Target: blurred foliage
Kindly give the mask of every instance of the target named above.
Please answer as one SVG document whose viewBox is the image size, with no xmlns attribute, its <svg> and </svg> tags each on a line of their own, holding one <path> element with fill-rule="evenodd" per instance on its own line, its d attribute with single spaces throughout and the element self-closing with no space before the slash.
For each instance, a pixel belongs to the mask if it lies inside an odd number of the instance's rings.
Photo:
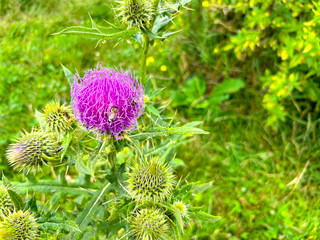
<svg viewBox="0 0 320 240">
<path fill-rule="evenodd" d="M 208 136 L 199 136 L 196 141 L 179 145 L 174 161 L 176 173 L 201 182 L 213 181 L 213 185 L 204 192 L 195 194 L 194 204 L 206 206 L 205 211 L 222 217 L 221 222 L 200 224 L 191 222 L 191 228 L 186 231 L 186 239 L 320 239 L 319 221 L 320 211 L 318 202 L 320 181 L 319 174 L 319 104 L 320 92 L 319 67 L 319 26 L 320 6 L 316 1 L 262 0 L 233 0 L 201 1 L 192 2 L 187 14 L 176 18 L 168 31 L 175 31 L 182 28 L 182 33 L 172 36 L 170 42 L 157 40 L 153 42 L 147 61 L 152 87 L 156 89 L 167 88 L 160 96 L 165 100 L 172 101 L 168 111 L 172 114 L 176 113 L 186 123 L 193 120 L 205 121 L 204 128 L 212 133 Z M 71 70 L 76 68 L 82 71 L 93 67 L 99 62 L 107 66 L 116 66 L 138 70 L 138 58 L 135 49 L 139 48 L 139 42 L 121 42 L 114 48 L 115 42 L 100 43 L 95 49 L 96 42 L 90 39 L 81 39 L 71 36 L 54 36 L 50 35 L 68 26 L 75 25 L 92 26 L 88 13 L 99 24 L 112 20 L 112 1 L 87 0 L 73 1 L 54 0 L 44 1 L 2 0 L 1 4 L 0 37 L 0 166 L 12 180 L 25 178 L 9 170 L 3 154 L 10 140 L 23 128 L 30 130 L 35 124 L 34 111 L 53 99 L 60 99 L 69 102 L 69 87 L 63 75 L 61 63 Z M 71 211 L 71 198 L 66 197 L 66 202 L 59 207 Z M 133 157 L 124 150 L 119 156 Z M 80 197 L 76 202 L 80 208 L 84 201 Z M 48 173 L 43 173 L 42 178 L 51 180 Z M 52 207 L 56 198 L 52 198 Z"/>
<path fill-rule="evenodd" d="M 261 104 L 267 111 L 266 125 L 278 129 L 280 121 L 284 121 L 288 118 L 299 118 L 306 119 L 307 113 L 311 112 L 314 117 L 319 116 L 319 98 L 320 94 L 319 73 L 319 54 L 320 50 L 319 39 L 319 4 L 311 1 L 290 1 L 258 0 L 226 1 L 202 1 L 202 5 L 194 3 L 193 8 L 197 10 L 189 13 L 189 27 L 185 28 L 186 37 L 184 44 L 180 46 L 183 55 L 186 59 L 185 68 L 194 72 L 202 72 L 209 81 L 207 93 L 209 97 L 212 88 L 223 79 L 234 78 L 245 78 L 248 87 L 259 90 L 258 93 L 263 95 Z M 191 60 L 196 55 L 197 61 Z"/>
</svg>

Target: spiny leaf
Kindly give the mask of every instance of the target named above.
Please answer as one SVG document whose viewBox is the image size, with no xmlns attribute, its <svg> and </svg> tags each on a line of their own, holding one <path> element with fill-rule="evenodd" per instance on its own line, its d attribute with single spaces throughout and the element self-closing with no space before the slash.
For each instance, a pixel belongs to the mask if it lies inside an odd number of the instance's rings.
<svg viewBox="0 0 320 240">
<path fill-rule="evenodd" d="M 157 36 L 161 29 L 162 29 L 169 23 L 174 19 L 171 17 L 169 17 L 165 15 L 164 16 L 160 15 L 156 18 L 156 19 L 152 29 L 152 33 Z"/>
<path fill-rule="evenodd" d="M 72 194 L 76 195 L 87 194 L 93 194 L 93 191 L 89 189 L 84 188 L 80 185 L 76 183 L 70 183 L 67 185 L 62 185 L 60 182 L 56 181 L 40 181 L 37 183 L 28 182 L 24 183 L 13 183 L 14 187 L 18 188 L 22 193 L 26 193 L 28 191 L 34 191 L 44 193 L 51 193 L 62 192 L 65 194 Z"/>
<path fill-rule="evenodd" d="M 110 183 L 107 183 L 103 189 L 101 190 L 96 191 L 89 203 L 87 205 L 83 212 L 80 214 L 76 220 L 76 222 L 79 226 L 80 230 L 84 230 L 89 222 L 87 220 L 92 218 L 93 216 L 89 214 L 93 211 L 94 208 L 99 206 L 98 203 L 101 199 L 104 193 L 110 185 Z"/>
<path fill-rule="evenodd" d="M 81 232 L 77 225 L 73 222 L 68 220 L 63 220 L 65 221 L 50 222 L 46 222 L 41 224 L 40 227 L 41 230 L 46 232 L 50 230 L 61 232 L 62 231 L 69 232 L 74 231 Z"/>
<path fill-rule="evenodd" d="M 151 92 L 149 98 L 151 100 L 163 91 L 165 88 L 162 88 L 158 89 L 154 91 Z"/>
<path fill-rule="evenodd" d="M 72 85 L 74 81 L 74 77 L 72 73 L 62 64 L 61 65 L 62 67 L 65 75 L 68 80 L 70 85 Z"/>
<path fill-rule="evenodd" d="M 200 193 L 205 191 L 211 187 L 212 187 L 213 181 L 211 181 L 211 182 L 203 184 L 198 186 L 194 186 L 194 193 L 197 194 L 195 193 Z"/>
<path fill-rule="evenodd" d="M 149 105 L 146 106 L 146 107 L 152 115 L 154 115 L 160 117 L 160 113 L 159 112 L 154 106 L 149 104 Z"/>
<path fill-rule="evenodd" d="M 193 217 L 197 219 L 202 221 L 209 222 L 213 223 L 218 221 L 222 218 L 219 216 L 215 216 L 202 211 L 197 211 L 189 214 L 194 216 Z"/>
<path fill-rule="evenodd" d="M 5 176 L 3 174 L 2 179 L 3 183 L 10 197 L 10 198 L 14 205 L 16 210 L 22 210 L 24 208 L 24 204 L 22 199 L 20 195 L 15 189 L 13 186 Z"/>
<path fill-rule="evenodd" d="M 181 127 L 154 127 L 146 129 L 142 132 L 137 134 L 131 135 L 130 138 L 137 140 L 141 140 L 151 138 L 168 136 L 176 134 L 179 135 L 188 136 L 202 134 L 207 134 L 209 133 L 199 128 L 191 127 L 187 126 L 189 125 L 185 125 Z"/>
<path fill-rule="evenodd" d="M 93 39 L 103 40 L 118 39 L 128 39 L 132 37 L 133 35 L 137 33 L 137 29 L 125 29 L 110 27 L 108 28 L 100 27 L 96 25 L 91 28 L 79 26 L 74 26 L 68 27 L 59 32 L 54 34 L 71 34 L 82 37 L 87 37 Z"/>
</svg>

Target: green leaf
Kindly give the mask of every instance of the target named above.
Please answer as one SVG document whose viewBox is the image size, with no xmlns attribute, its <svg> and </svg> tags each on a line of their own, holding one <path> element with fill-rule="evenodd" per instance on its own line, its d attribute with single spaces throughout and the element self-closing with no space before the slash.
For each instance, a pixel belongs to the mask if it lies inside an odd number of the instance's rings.
<svg viewBox="0 0 320 240">
<path fill-rule="evenodd" d="M 176 226 L 181 235 L 183 235 L 183 222 L 181 214 L 179 214 L 176 212 L 175 211 L 174 215 L 176 222 L 175 220 Z"/>
<path fill-rule="evenodd" d="M 159 89 L 158 89 L 154 91 L 151 92 L 149 97 L 150 101 L 152 99 L 162 92 L 165 88 L 161 88 Z"/>
<path fill-rule="evenodd" d="M 85 27 L 79 26 L 74 26 L 68 27 L 57 33 L 54 33 L 54 35 L 63 34 L 70 34 L 82 37 L 87 37 L 93 39 L 103 40 L 118 39 L 128 39 L 138 32 L 138 30 L 136 29 L 125 29 L 114 27 L 101 27 L 97 25 L 93 25 L 92 28 Z"/>
<path fill-rule="evenodd" d="M 227 79 L 225 80 L 221 83 L 216 86 L 213 90 L 211 95 L 228 93 L 232 93 L 236 92 L 245 86 L 245 84 L 243 80 L 242 79 L 238 79 L 234 78 L 235 79 Z"/>
<path fill-rule="evenodd" d="M 19 189 L 22 193 L 26 193 L 28 191 L 34 191 L 44 193 L 52 193 L 61 192 L 65 194 L 81 195 L 84 194 L 93 194 L 93 191 L 87 188 L 84 188 L 80 185 L 76 183 L 70 183 L 66 185 L 62 185 L 60 182 L 56 181 L 40 181 L 36 183 L 29 182 L 21 183 L 13 183 L 13 186 Z"/>
<path fill-rule="evenodd" d="M 207 134 L 209 133 L 199 128 L 191 127 L 185 125 L 181 127 L 155 127 L 149 128 L 140 133 L 131 135 L 130 138 L 137 140 L 142 140 L 150 138 L 168 136 L 177 134 L 178 135 L 188 136 L 202 134 Z"/>
<path fill-rule="evenodd" d="M 74 77 L 72 73 L 62 64 L 61 65 L 62 67 L 65 75 L 68 80 L 70 85 L 72 85 L 74 81 Z"/>
<path fill-rule="evenodd" d="M 79 152 L 77 156 L 75 158 L 75 167 L 77 171 L 78 172 L 83 174 L 87 174 L 93 176 L 94 174 L 93 168 L 90 168 L 90 166 L 86 166 L 86 164 L 84 162 L 85 159 L 83 158 L 86 158 L 86 163 L 87 161 L 90 165 L 90 160 L 87 160 L 90 158 L 89 155 L 83 155 L 83 152 Z"/>
<path fill-rule="evenodd" d="M 22 210 L 24 208 L 24 204 L 22 199 L 20 195 L 15 189 L 13 186 L 5 176 L 3 174 L 2 179 L 3 183 L 10 197 L 10 198 L 14 205 L 16 210 Z"/>
<path fill-rule="evenodd" d="M 148 104 L 146 107 L 152 115 L 154 115 L 158 117 L 161 117 L 159 111 L 152 105 Z"/>
<path fill-rule="evenodd" d="M 228 94 L 233 93 L 238 91 L 246 85 L 242 79 L 226 79 L 221 83 L 216 86 L 212 91 L 209 98 L 209 102 L 215 106 L 218 104 L 219 104 L 228 99 L 229 99 L 230 95 Z"/>
<path fill-rule="evenodd" d="M 209 222 L 213 223 L 218 221 L 222 218 L 219 216 L 215 216 L 202 211 L 197 211 L 189 214 L 194 216 L 193 217 L 197 219 L 202 221 Z"/>
<path fill-rule="evenodd" d="M 110 185 L 110 183 L 107 183 L 103 189 L 101 190 L 96 191 L 89 203 L 87 205 L 83 212 L 81 212 L 81 213 L 76 220 L 77 225 L 78 224 L 81 231 L 85 230 L 86 226 L 88 225 L 90 221 L 94 216 L 92 215 L 91 214 L 94 208 L 96 208 L 99 206 L 98 204 L 102 197 L 104 193 Z"/>
<path fill-rule="evenodd" d="M 142 47 L 143 43 L 143 34 L 142 36 L 141 32 L 137 32 L 139 33 L 136 33 L 131 37 L 138 42 Z"/>
<path fill-rule="evenodd" d="M 62 162 L 65 155 L 67 152 L 69 146 L 73 138 L 73 136 L 74 132 L 70 132 L 72 133 L 68 133 L 66 138 L 64 138 L 62 145 L 63 149 L 62 150 L 61 156 L 61 160 Z M 70 81 L 69 82 L 71 85 Z"/>
<path fill-rule="evenodd" d="M 33 196 L 26 202 L 25 209 L 31 210 L 32 212 L 36 213 L 38 212 L 38 208 L 36 203 L 36 199 L 35 196 Z"/>
<path fill-rule="evenodd" d="M 50 222 L 46 222 L 41 224 L 39 228 L 43 231 L 45 232 L 52 231 L 52 230 L 56 232 L 62 232 L 60 231 L 70 232 L 72 231 L 81 232 L 77 225 L 73 222 L 68 220 L 63 220 L 65 221 Z"/>
<path fill-rule="evenodd" d="M 157 36 L 160 31 L 168 24 L 173 20 L 173 17 L 169 17 L 166 15 L 158 15 L 156 19 L 152 29 L 152 33 Z"/>
<path fill-rule="evenodd" d="M 173 35 L 177 33 L 181 32 L 181 30 L 173 32 L 167 32 L 163 33 L 161 38 L 164 40 Z"/>
<path fill-rule="evenodd" d="M 9 189 L 7 191 L 14 205 L 16 210 L 22 210 L 24 207 L 23 201 L 21 197 L 16 191 Z"/>
<path fill-rule="evenodd" d="M 168 128 L 168 130 L 170 133 L 171 134 L 177 134 L 187 136 L 203 134 L 208 134 L 210 133 L 199 128 L 191 127 L 184 125 L 186 126 L 178 127 L 174 127 Z"/>
<path fill-rule="evenodd" d="M 213 183 L 213 181 L 211 181 L 211 182 L 203 184 L 198 186 L 194 186 L 194 191 L 195 195 L 196 193 L 200 193 L 205 191 L 211 187 L 212 187 Z"/>
</svg>

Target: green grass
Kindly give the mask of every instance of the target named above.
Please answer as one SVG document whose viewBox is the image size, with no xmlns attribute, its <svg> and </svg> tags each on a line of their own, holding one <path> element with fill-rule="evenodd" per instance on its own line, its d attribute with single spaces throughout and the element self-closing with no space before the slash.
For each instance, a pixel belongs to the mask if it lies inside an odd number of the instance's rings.
<svg viewBox="0 0 320 240">
<path fill-rule="evenodd" d="M 213 181 L 213 188 L 203 195 L 196 196 L 195 201 L 209 204 L 207 210 L 212 214 L 222 216 L 222 220 L 214 225 L 205 225 L 200 229 L 193 228 L 199 239 L 312 239 L 316 239 L 320 236 L 319 225 L 319 164 L 318 159 L 320 152 L 318 143 L 312 140 L 312 134 L 318 134 L 315 130 L 306 134 L 304 125 L 298 124 L 276 133 L 262 127 L 260 121 L 234 115 L 214 123 L 210 129 L 212 133 L 209 137 L 201 137 L 195 142 L 178 150 L 178 157 L 185 160 L 186 167 L 181 169 L 183 175 L 189 175 L 190 180 Z M 297 131 L 296 135 L 292 135 L 293 131 Z M 298 128 L 298 131 L 291 128 Z"/>
</svg>

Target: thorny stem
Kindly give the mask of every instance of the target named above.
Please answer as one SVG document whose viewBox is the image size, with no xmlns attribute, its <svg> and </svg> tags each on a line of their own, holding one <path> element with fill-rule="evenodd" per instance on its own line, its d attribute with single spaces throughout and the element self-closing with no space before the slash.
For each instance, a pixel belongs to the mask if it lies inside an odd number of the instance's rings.
<svg viewBox="0 0 320 240">
<path fill-rule="evenodd" d="M 144 36 L 143 43 L 143 48 L 140 63 L 140 80 L 142 84 L 145 84 L 146 82 L 146 70 L 147 72 L 146 65 L 146 61 L 149 48 L 150 40 L 149 36 L 146 33 L 142 32 Z M 155 9 L 155 13 L 150 23 L 149 29 L 151 31 L 157 16 L 157 10 L 160 0 L 156 0 L 153 5 L 153 9 Z"/>
<path fill-rule="evenodd" d="M 108 155 L 109 162 L 110 162 L 112 167 L 114 167 L 116 165 L 117 159 L 116 160 L 117 151 L 114 145 L 114 141 L 112 138 L 110 145 L 110 153 Z"/>
<path fill-rule="evenodd" d="M 150 41 L 149 36 L 148 37 L 145 33 L 144 35 L 143 50 L 141 57 L 140 74 L 140 80 L 142 84 L 145 84 L 146 78 L 146 64 L 147 54 L 149 49 L 149 45 Z"/>
</svg>

